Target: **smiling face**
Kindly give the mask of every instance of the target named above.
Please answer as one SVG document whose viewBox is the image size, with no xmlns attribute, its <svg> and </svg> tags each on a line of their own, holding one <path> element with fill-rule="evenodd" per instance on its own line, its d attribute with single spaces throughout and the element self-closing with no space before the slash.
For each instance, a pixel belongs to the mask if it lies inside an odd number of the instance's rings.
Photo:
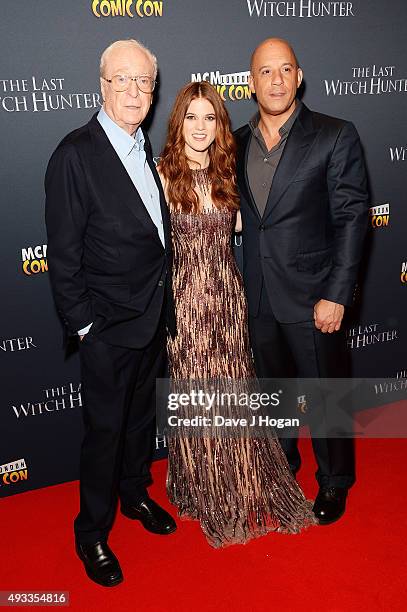
<svg viewBox="0 0 407 612">
<path fill-rule="evenodd" d="M 152 101 L 152 94 L 141 92 L 135 82 L 131 80 L 128 90 L 123 92 L 116 92 L 110 83 L 101 78 L 101 89 L 104 102 L 104 109 L 111 119 L 124 130 L 130 134 L 134 133 L 147 115 Z M 112 49 L 107 57 L 103 76 L 108 79 L 119 74 L 125 74 L 132 76 L 148 75 L 154 78 L 154 67 L 150 58 L 143 50 L 131 46 Z"/>
<path fill-rule="evenodd" d="M 215 139 L 216 133 L 216 117 L 214 108 L 210 102 L 205 98 L 195 98 L 189 105 L 184 118 L 183 127 L 183 135 L 185 142 L 185 151 L 188 158 L 195 159 L 196 153 L 200 154 L 208 150 L 210 146 Z"/>
<path fill-rule="evenodd" d="M 269 39 L 260 45 L 256 50 L 253 57 L 249 82 L 252 93 L 256 94 L 260 112 L 274 116 L 291 113 L 295 106 L 295 99 L 298 88 L 302 81 L 302 70 L 298 67 L 294 53 L 288 44 L 277 39 Z"/>
</svg>

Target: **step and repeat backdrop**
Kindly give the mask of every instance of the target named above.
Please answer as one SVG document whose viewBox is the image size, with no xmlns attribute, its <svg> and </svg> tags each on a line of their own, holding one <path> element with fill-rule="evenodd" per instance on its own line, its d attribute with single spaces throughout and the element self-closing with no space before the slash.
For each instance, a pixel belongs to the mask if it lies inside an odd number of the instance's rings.
<svg viewBox="0 0 407 612">
<path fill-rule="evenodd" d="M 0 497 L 77 478 L 82 428 L 82 404 L 78 354 L 65 355 L 62 345 L 62 331 L 53 304 L 48 278 L 43 179 L 49 156 L 65 134 L 88 121 L 101 105 L 98 68 L 101 51 L 115 39 L 138 38 L 158 56 L 159 84 L 148 127 L 155 154 L 158 158 L 165 139 L 167 120 L 177 90 L 190 81 L 206 80 L 215 85 L 225 102 L 235 129 L 248 121 L 257 110 L 247 84 L 250 55 L 255 46 L 266 37 L 279 36 L 291 41 L 304 72 L 303 100 L 311 109 L 353 121 L 361 136 L 369 172 L 371 200 L 370 227 L 356 306 L 347 321 L 347 335 L 356 377 L 407 377 L 407 249 L 406 132 L 407 57 L 405 53 L 405 29 L 407 6 L 404 0 L 313 1 L 215 0 L 42 0 L 29 2 L 18 1 L 2 3 L 0 79 L 1 165 L 1 320 L 0 337 L 1 405 L 0 436 Z M 165 452 L 165 439 L 156 437 L 157 454 Z M 241 252 L 240 237 L 235 237 L 237 258 Z"/>
</svg>

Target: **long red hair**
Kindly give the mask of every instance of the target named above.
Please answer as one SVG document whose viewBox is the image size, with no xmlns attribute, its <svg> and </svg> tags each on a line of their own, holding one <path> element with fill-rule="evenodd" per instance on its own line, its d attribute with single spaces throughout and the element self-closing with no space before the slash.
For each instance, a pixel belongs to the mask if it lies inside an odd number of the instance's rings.
<svg viewBox="0 0 407 612">
<path fill-rule="evenodd" d="M 209 148 L 209 160 L 208 173 L 211 184 L 211 199 L 216 208 L 220 209 L 225 208 L 233 210 L 240 208 L 236 184 L 235 167 L 235 144 L 230 125 L 230 120 L 222 100 L 214 87 L 207 82 L 194 82 L 185 86 L 179 91 L 170 116 L 166 143 L 159 164 L 159 169 L 166 182 L 167 193 L 170 205 L 179 212 L 194 213 L 199 212 L 199 199 L 193 187 L 193 179 L 185 151 L 185 143 L 183 132 L 184 119 L 191 101 L 198 98 L 204 98 L 210 102 L 214 109 L 216 120 L 216 134 L 215 139 Z"/>
</svg>

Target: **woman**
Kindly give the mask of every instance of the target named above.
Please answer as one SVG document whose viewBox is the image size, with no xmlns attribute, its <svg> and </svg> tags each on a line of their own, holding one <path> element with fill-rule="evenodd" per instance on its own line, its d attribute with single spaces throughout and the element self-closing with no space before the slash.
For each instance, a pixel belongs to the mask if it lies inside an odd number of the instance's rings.
<svg viewBox="0 0 407 612">
<path fill-rule="evenodd" d="M 235 149 L 228 116 L 220 97 L 210 84 L 203 82 L 186 85 L 178 94 L 169 122 L 167 142 L 161 157 L 159 168 L 171 213 L 174 261 L 173 284 L 177 321 L 177 337 L 168 343 L 170 375 L 174 382 L 193 381 L 233 381 L 250 389 L 255 376 L 248 335 L 247 310 L 242 281 L 233 256 L 231 241 L 238 210 L 238 198 L 235 180 Z M 178 507 L 180 515 L 198 519 L 210 544 L 216 547 L 243 542 L 272 530 L 294 533 L 316 521 L 311 508 L 291 473 L 277 438 L 272 430 L 265 436 L 254 438 L 241 431 L 241 435 L 227 435 L 224 429 L 206 428 L 201 436 L 193 435 L 181 426 L 169 440 L 169 469 L 167 483 L 169 498 Z M 184 414 L 192 414 L 186 406 Z"/>
</svg>

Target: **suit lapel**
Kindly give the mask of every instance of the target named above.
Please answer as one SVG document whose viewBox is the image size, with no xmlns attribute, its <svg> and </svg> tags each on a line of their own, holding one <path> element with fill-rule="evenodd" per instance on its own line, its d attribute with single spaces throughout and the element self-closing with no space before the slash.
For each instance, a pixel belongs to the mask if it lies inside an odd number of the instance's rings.
<svg viewBox="0 0 407 612">
<path fill-rule="evenodd" d="M 297 119 L 292 127 L 274 176 L 266 208 L 264 213 L 263 220 L 267 218 L 281 199 L 295 177 L 297 172 L 301 167 L 316 137 L 318 130 L 314 129 L 312 121 L 312 114 L 304 105 Z"/>
<path fill-rule="evenodd" d="M 145 227 L 149 231 L 153 233 L 155 238 L 161 243 L 156 227 L 151 218 L 145 206 L 141 197 L 133 183 L 129 175 L 103 129 L 97 119 L 97 114 L 95 114 L 89 123 L 89 128 L 91 132 L 94 146 L 95 153 L 99 156 L 98 165 L 101 177 L 106 177 L 106 182 L 109 186 L 108 190 L 111 192 L 115 199 L 126 205 L 132 213 Z M 147 158 L 151 157 L 151 153 L 146 153 Z M 157 183 L 157 179 L 155 175 L 154 176 Z"/>
<path fill-rule="evenodd" d="M 260 218 L 259 212 L 258 210 L 249 185 L 247 170 L 247 164 L 252 134 L 249 126 L 246 126 L 247 132 L 241 138 L 239 145 L 239 154 L 237 157 L 237 165 L 236 170 L 239 183 L 239 188 L 242 195 L 252 209 L 256 216 Z"/>
<path fill-rule="evenodd" d="M 161 212 L 164 230 L 164 235 L 166 248 L 169 249 L 171 245 L 171 231 L 169 209 L 166 200 L 161 181 L 156 168 L 152 155 L 152 151 L 150 141 L 145 133 L 145 144 L 146 158 L 151 170 L 158 188 L 159 193 L 160 205 Z"/>
</svg>

